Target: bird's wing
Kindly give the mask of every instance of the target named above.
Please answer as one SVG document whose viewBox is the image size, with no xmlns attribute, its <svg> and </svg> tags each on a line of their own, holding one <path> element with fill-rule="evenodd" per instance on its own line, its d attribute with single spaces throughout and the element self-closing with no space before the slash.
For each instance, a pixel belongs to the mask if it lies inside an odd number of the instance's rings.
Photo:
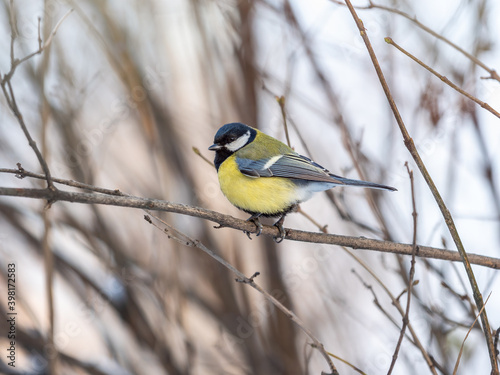
<svg viewBox="0 0 500 375">
<path fill-rule="evenodd" d="M 255 178 L 260 177 L 279 177 L 312 181 L 316 181 L 341 184 L 345 184 L 342 180 L 334 178 L 328 170 L 304 156 L 297 154 L 280 154 L 266 159 L 252 160 L 244 158 L 236 158 L 239 170 L 246 176 Z"/>
</svg>

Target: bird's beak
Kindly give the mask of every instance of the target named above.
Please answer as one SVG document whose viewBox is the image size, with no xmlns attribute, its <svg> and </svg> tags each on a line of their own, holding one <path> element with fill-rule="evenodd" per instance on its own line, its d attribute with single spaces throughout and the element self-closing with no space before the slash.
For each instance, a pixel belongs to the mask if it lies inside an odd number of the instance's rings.
<svg viewBox="0 0 500 375">
<path fill-rule="evenodd" d="M 208 150 L 215 151 L 219 150 L 219 149 L 223 147 L 218 144 L 214 144 L 212 145 L 208 148 Z"/>
</svg>

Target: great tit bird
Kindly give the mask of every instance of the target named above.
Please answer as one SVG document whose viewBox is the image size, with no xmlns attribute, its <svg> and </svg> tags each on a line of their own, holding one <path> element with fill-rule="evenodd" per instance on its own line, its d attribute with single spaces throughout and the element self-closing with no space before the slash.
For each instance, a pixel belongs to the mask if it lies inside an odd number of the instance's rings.
<svg viewBox="0 0 500 375">
<path fill-rule="evenodd" d="M 233 205 L 252 215 L 247 221 L 253 221 L 257 228 L 257 236 L 261 234 L 263 228 L 258 217 L 281 217 L 274 225 L 278 228 L 280 233 L 279 243 L 285 238 L 285 232 L 283 228 L 284 219 L 287 213 L 295 210 L 298 204 L 307 200 L 315 193 L 327 190 L 337 186 L 357 186 L 395 191 L 393 187 L 364 181 L 345 178 L 333 174 L 323 167 L 310 159 L 297 153 L 291 148 L 278 140 L 242 123 L 230 123 L 222 126 L 215 135 L 214 144 L 210 146 L 209 150 L 215 151 L 214 163 L 217 170 L 220 187 L 223 193 Z"/>
</svg>

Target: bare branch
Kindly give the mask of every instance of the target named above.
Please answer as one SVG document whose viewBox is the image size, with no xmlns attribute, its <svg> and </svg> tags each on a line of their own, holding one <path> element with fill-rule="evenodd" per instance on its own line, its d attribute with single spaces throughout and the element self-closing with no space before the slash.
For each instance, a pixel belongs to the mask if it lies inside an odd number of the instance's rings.
<svg viewBox="0 0 500 375">
<path fill-rule="evenodd" d="M 291 147 L 291 144 L 288 129 L 287 122 L 287 118 L 285 108 L 285 98 L 284 96 L 280 96 L 275 98 L 280 107 L 283 120 L 283 124 L 286 138 L 288 146 Z"/>
<path fill-rule="evenodd" d="M 56 373 L 56 367 L 58 355 L 58 351 L 54 339 L 55 321 L 54 294 L 54 256 L 49 240 L 52 230 L 51 222 L 49 218 L 49 209 L 44 209 L 42 214 L 44 225 L 44 233 L 42 243 L 44 259 L 45 271 L 46 295 L 46 299 L 48 308 L 49 320 L 47 339 L 49 347 L 54 350 L 54 355 L 49 356 L 49 361 L 48 366 L 51 373 Z"/>
<path fill-rule="evenodd" d="M 15 58 L 14 51 L 14 44 L 17 34 L 15 26 L 15 20 L 13 2 L 11 0 L 11 15 L 10 19 L 11 35 L 11 66 L 10 71 L 3 76 L 0 83 L 4 95 L 7 101 L 9 107 L 17 119 L 22 130 L 28 140 L 29 145 L 33 150 L 44 172 L 46 181 L 49 189 L 55 189 L 49 168 L 35 141 L 33 139 L 24 121 L 24 119 L 16 102 L 14 92 L 11 84 L 11 80 L 17 67 L 24 62 L 39 54 L 49 46 L 54 36 L 64 20 L 67 18 L 72 11 L 72 9 L 65 14 L 57 24 L 44 44 L 41 44 L 40 25 L 40 19 L 38 26 L 39 49 L 19 60 Z"/>
<path fill-rule="evenodd" d="M 390 12 L 401 16 L 407 19 L 412 22 L 420 28 L 431 35 L 447 44 L 464 55 L 474 63 L 482 68 L 487 71 L 491 75 L 488 77 L 481 77 L 487 79 L 492 79 L 496 80 L 500 82 L 500 76 L 495 69 L 490 68 L 476 57 L 466 51 L 459 46 L 422 23 L 415 17 L 410 16 L 409 14 L 398 9 L 393 8 L 377 4 L 369 0 L 369 5 L 365 6 L 355 6 L 356 9 L 364 10 L 371 9 L 378 9 Z M 346 5 L 339 0 L 329 0 L 335 3 L 341 5 Z"/>
<path fill-rule="evenodd" d="M 120 190 L 116 189 L 115 190 L 102 188 L 72 180 L 63 179 L 59 178 L 52 178 L 53 181 L 64 185 L 78 188 L 99 193 L 111 195 L 124 195 Z M 8 169 L 0 168 L 0 173 L 6 173 L 15 174 L 16 178 L 22 179 L 28 177 L 45 180 L 45 176 L 42 174 L 34 173 L 26 170 L 22 167 L 20 163 L 17 163 L 18 169 Z"/>
<path fill-rule="evenodd" d="M 377 58 L 367 34 L 362 21 L 358 16 L 354 8 L 349 0 L 345 0 L 347 6 L 358 28 L 368 52 L 381 84 L 403 137 L 405 145 L 408 149 L 422 174 L 434 197 L 441 211 L 446 224 L 461 256 L 473 293 L 476 304 L 479 310 L 482 310 L 483 304 L 483 299 L 473 271 L 471 267 L 466 250 L 459 235 L 452 216 L 445 204 L 434 182 L 420 156 L 400 114 Z M 496 358 L 490 326 L 485 308 L 481 315 L 481 319 L 483 326 L 483 331 L 486 341 L 493 373 L 498 375 L 498 365 Z"/>
<path fill-rule="evenodd" d="M 296 314 L 286 307 L 272 295 L 257 284 L 255 283 L 254 278 L 260 274 L 257 272 L 250 278 L 246 277 L 242 272 L 237 269 L 217 254 L 208 248 L 201 242 L 190 237 L 154 215 L 154 217 L 167 227 L 163 230 L 165 234 L 186 246 L 198 248 L 207 254 L 235 274 L 237 277 L 236 281 L 249 285 L 260 293 L 270 302 L 280 310 L 304 332 L 313 342 L 313 347 L 319 350 L 327 362 L 332 372 L 331 375 L 339 375 L 329 355 L 325 350 L 323 345 L 307 327 L 304 323 Z M 154 224 L 150 218 L 146 215 L 145 220 L 161 230 L 161 228 Z"/>
<path fill-rule="evenodd" d="M 405 165 L 407 169 L 409 175 L 411 187 L 411 196 L 413 212 L 412 211 L 413 223 L 413 228 L 412 253 L 411 264 L 409 274 L 408 284 L 407 291 L 407 301 L 406 310 L 402 320 L 402 325 L 399 338 L 393 355 L 390 367 L 387 374 L 390 375 L 394 368 L 398 355 L 403 339 L 405 335 L 406 328 L 409 323 L 409 314 L 411 298 L 415 268 L 415 260 L 417 249 L 416 238 L 417 240 L 417 216 L 414 185 L 413 171 L 410 171 L 408 164 L 406 161 Z"/>
<path fill-rule="evenodd" d="M 42 53 L 51 43 L 53 38 L 57 32 L 62 23 L 73 11 L 71 8 L 61 19 L 56 25 L 43 45 L 41 45 L 40 33 L 39 36 L 39 48 L 35 51 L 31 53 L 20 59 L 16 59 L 14 55 L 14 50 L 15 32 L 14 30 L 15 24 L 11 17 L 11 28 L 12 32 L 11 41 L 11 68 L 9 72 L 4 75 L 1 82 L 2 86 L 11 79 L 17 67 L 26 61 L 37 55 Z M 11 16 L 15 10 L 12 9 L 11 8 Z M 40 32 L 40 26 L 39 28 L 39 34 Z"/>
<path fill-rule="evenodd" d="M 375 273 L 371 268 L 350 250 L 346 248 L 343 249 L 360 264 L 364 269 L 370 273 L 370 274 L 384 290 L 391 300 L 393 305 L 396 307 L 401 316 L 406 315 L 402 307 L 397 298 L 393 295 L 389 289 Z M 413 328 L 409 321 L 407 325 L 410 332 L 413 338 L 412 342 L 421 352 L 431 372 L 435 375 L 437 375 L 435 363 L 420 341 L 415 330 Z M 379 303 L 378 306 L 389 318 L 394 323 L 390 315 L 386 313 Z M 374 294 L 373 290 L 370 291 Z"/>
<path fill-rule="evenodd" d="M 466 91 L 462 89 L 455 84 L 451 82 L 448 78 L 440 74 L 429 66 L 410 53 L 408 52 L 396 43 L 390 37 L 386 37 L 385 41 L 396 48 L 401 52 L 423 67 L 442 81 L 464 96 L 478 104 L 485 109 L 500 119 L 500 113 L 494 109 L 487 103 L 480 100 Z"/>
<path fill-rule="evenodd" d="M 130 196 L 121 196 L 71 192 L 61 190 L 53 191 L 46 189 L 27 189 L 0 187 L 0 196 L 8 196 L 41 199 L 46 199 L 52 202 L 61 201 L 88 204 L 97 204 L 146 209 L 171 212 L 205 219 L 219 224 L 219 226 L 250 232 L 255 231 L 255 225 L 250 222 L 203 208 L 155 199 Z M 413 251 L 413 245 L 373 239 L 302 231 L 285 228 L 286 240 L 344 246 L 356 249 L 369 250 L 406 255 L 411 255 Z M 460 254 L 455 251 L 418 245 L 416 256 L 422 257 L 452 261 L 461 261 Z M 500 259 L 470 253 L 470 263 L 500 270 Z M 275 237 L 279 235 L 277 227 L 264 225 L 262 233 L 264 235 Z"/>
<path fill-rule="evenodd" d="M 456 375 L 459 366 L 465 343 L 469 335 L 476 323 L 480 316 L 482 312 L 483 311 L 479 311 L 469 329 L 463 340 L 458 354 L 453 373 L 453 375 Z M 483 308 L 483 310 L 491 295 L 491 291 L 490 293 L 486 299 Z"/>
</svg>

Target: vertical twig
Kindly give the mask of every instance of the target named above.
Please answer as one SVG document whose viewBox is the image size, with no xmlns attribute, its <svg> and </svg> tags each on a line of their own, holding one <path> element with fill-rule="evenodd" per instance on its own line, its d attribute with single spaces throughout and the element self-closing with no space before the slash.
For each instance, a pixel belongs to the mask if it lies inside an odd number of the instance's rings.
<svg viewBox="0 0 500 375">
<path fill-rule="evenodd" d="M 413 171 L 409 169 L 408 162 L 406 162 L 405 165 L 409 174 L 411 189 L 412 210 L 413 224 L 413 233 L 412 246 L 413 246 L 411 262 L 407 291 L 407 299 L 406 310 L 402 320 L 402 325 L 400 334 L 392 359 L 387 375 L 391 374 L 395 365 L 398 355 L 405 333 L 407 327 L 409 323 L 409 315 L 410 305 L 415 269 L 417 246 L 416 242 L 417 238 L 417 216 L 415 196 Z"/>
<path fill-rule="evenodd" d="M 291 143 L 290 141 L 287 123 L 287 120 L 285 108 L 285 97 L 283 96 L 278 96 L 280 97 L 276 97 L 276 99 L 280 107 L 283 119 L 283 122 L 285 133 L 286 138 L 288 146 L 291 147 Z"/>
<path fill-rule="evenodd" d="M 17 105 L 10 79 L 5 82 L 2 82 L 2 89 L 9 105 L 9 106 L 17 119 L 25 136 L 28 140 L 28 143 L 35 153 L 46 177 L 47 183 L 47 187 L 52 190 L 56 190 L 56 187 L 54 186 L 49 168 L 40 151 L 36 143 L 31 136 L 24 121 L 24 119 Z M 4 87 L 7 86 L 8 90 Z"/>
<path fill-rule="evenodd" d="M 469 335 L 476 323 L 479 318 L 480 314 L 481 316 L 482 311 L 479 311 L 469 329 L 463 340 L 458 354 L 453 373 L 453 375 L 456 375 L 457 373 L 464 347 L 466 341 Z M 490 293 L 486 299 L 485 304 L 483 307 L 483 310 L 491 295 L 491 291 Z"/>
<path fill-rule="evenodd" d="M 17 34 L 16 19 L 15 15 L 14 0 L 10 0 L 10 9 L 9 20 L 11 31 L 10 53 L 10 59 L 12 63 L 14 60 L 14 45 Z"/>
<path fill-rule="evenodd" d="M 403 317 L 405 313 L 401 305 L 398 300 L 391 292 L 388 288 L 383 282 L 369 266 L 349 249 L 343 246 L 343 249 L 363 267 L 376 281 L 384 290 L 391 300 L 393 304 L 401 315 Z M 407 323 L 408 329 L 412 336 L 415 345 L 421 352 L 432 374 L 437 375 L 437 373 L 434 362 L 429 354 L 426 350 L 423 345 L 420 341 L 415 331 L 409 322 Z M 383 310 L 381 306 L 378 307 Z"/>
<path fill-rule="evenodd" d="M 11 30 L 10 59 L 11 66 L 9 72 L 0 77 L 0 85 L 9 107 L 16 118 L 30 146 L 33 150 L 42 168 L 48 188 L 53 192 L 58 191 L 54 185 L 49 167 L 45 159 L 29 131 L 17 103 L 11 81 L 17 67 L 24 62 L 41 53 L 48 47 L 61 24 L 71 12 L 71 10 L 66 13 L 48 35 L 46 41 L 42 45 L 42 39 L 40 27 L 41 19 L 38 17 L 38 50 L 27 55 L 21 59 L 16 59 L 14 49 L 17 32 L 14 2 L 10 0 L 10 14 L 9 21 Z M 50 221 L 48 217 L 47 205 L 43 210 L 42 215 L 45 229 L 42 243 L 44 253 L 46 277 L 47 299 L 49 314 L 48 342 L 50 350 L 48 353 L 49 369 L 49 373 L 56 374 L 57 351 L 54 340 L 54 315 L 53 292 L 53 256 L 49 243 L 50 227 Z"/>
<path fill-rule="evenodd" d="M 359 30 L 377 74 L 381 84 L 403 137 L 405 146 L 406 146 L 420 170 L 436 201 L 440 209 L 454 241 L 460 254 L 473 291 L 473 295 L 478 309 L 483 311 L 481 315 L 483 330 L 487 345 L 493 374 L 498 374 L 498 365 L 496 359 L 491 330 L 486 311 L 483 307 L 484 305 L 481 293 L 476 281 L 475 276 L 469 262 L 468 257 L 457 230 L 452 216 L 445 204 L 440 194 L 424 164 L 417 150 L 413 141 L 408 132 L 393 98 L 390 90 L 363 24 L 349 0 L 345 0 L 346 4 L 350 11 Z"/>
<path fill-rule="evenodd" d="M 42 214 L 45 227 L 43 241 L 43 246 L 46 286 L 46 295 L 49 314 L 48 339 L 48 344 L 51 349 L 47 355 L 49 374 L 57 375 L 58 349 L 54 340 L 55 328 L 54 294 L 53 290 L 54 284 L 54 255 L 52 252 L 50 244 L 51 227 L 50 212 L 49 210 L 50 200 L 48 205 L 42 209 Z M 45 75 L 48 68 L 50 53 L 49 47 L 47 47 L 47 51 L 41 55 L 41 62 L 39 72 L 39 76 L 40 82 L 39 91 L 42 103 L 40 107 L 41 115 L 41 130 L 40 134 L 41 142 L 41 147 L 40 151 L 43 160 L 47 163 L 48 158 L 47 131 L 49 106 L 45 92 Z M 43 50 L 43 39 L 47 40 L 51 35 L 50 25 L 46 17 L 43 27 L 43 33 L 41 29 L 41 18 L 38 16 L 38 46 L 39 50 Z M 43 169 L 47 178 L 48 186 L 51 190 L 55 189 L 52 178 L 47 164 L 47 170 Z M 47 10 L 47 2 L 44 3 L 45 10 Z"/>
<path fill-rule="evenodd" d="M 54 327 L 55 319 L 53 297 L 53 285 L 54 265 L 53 254 L 51 250 L 49 236 L 50 238 L 51 226 L 50 221 L 48 216 L 50 211 L 45 207 L 42 214 L 44 225 L 44 233 L 42 242 L 44 258 L 45 270 L 46 293 L 47 303 L 49 314 L 48 339 L 48 347 L 51 349 L 47 351 L 47 356 L 49 371 L 50 374 L 56 374 L 57 348 L 55 347 L 54 336 Z"/>
<path fill-rule="evenodd" d="M 280 107 L 282 115 L 285 134 L 288 146 L 291 147 L 291 143 L 288 130 L 287 118 L 286 114 L 285 105 L 285 96 L 275 96 L 276 100 Z M 304 216 L 307 219 L 314 225 L 317 226 L 320 231 L 324 233 L 328 233 L 326 229 L 326 225 L 321 226 L 314 218 L 301 209 L 300 204 L 297 208 L 297 212 Z"/>
<path fill-rule="evenodd" d="M 11 43 L 10 50 L 11 66 L 9 72 L 5 74 L 1 77 L 0 84 L 9 107 L 17 119 L 25 136 L 28 140 L 29 145 L 33 150 L 42 168 L 46 178 L 48 188 L 54 191 L 57 190 L 53 183 L 50 170 L 37 145 L 28 130 L 16 101 L 13 89 L 11 83 L 11 79 L 17 67 L 22 63 L 28 60 L 34 56 L 40 53 L 49 46 L 53 38 L 61 24 L 71 12 L 71 10 L 66 13 L 57 24 L 49 35 L 45 43 L 42 46 L 40 31 L 40 20 L 38 29 L 39 33 L 38 37 L 39 49 L 21 59 L 15 58 L 14 45 L 17 34 L 16 27 L 15 12 L 13 4 L 13 0 L 10 0 L 10 15 L 9 19 L 11 31 Z"/>
<path fill-rule="evenodd" d="M 322 68 L 316 53 L 315 54 L 308 39 L 307 34 L 300 26 L 299 20 L 295 15 L 293 8 L 288 0 L 284 4 L 284 12 L 287 19 L 294 28 L 300 35 L 301 41 L 307 57 L 328 100 L 333 122 L 340 129 L 342 138 L 343 144 L 353 163 L 353 165 L 361 180 L 367 180 L 366 172 L 362 166 L 355 145 L 356 143 L 349 132 L 348 125 L 342 113 L 342 107 L 338 95 L 335 91 Z M 365 189 L 364 193 L 371 210 L 377 221 L 385 239 L 390 239 L 391 237 L 389 233 L 386 221 L 380 211 L 380 207 L 376 203 L 372 189 Z"/>
</svg>

